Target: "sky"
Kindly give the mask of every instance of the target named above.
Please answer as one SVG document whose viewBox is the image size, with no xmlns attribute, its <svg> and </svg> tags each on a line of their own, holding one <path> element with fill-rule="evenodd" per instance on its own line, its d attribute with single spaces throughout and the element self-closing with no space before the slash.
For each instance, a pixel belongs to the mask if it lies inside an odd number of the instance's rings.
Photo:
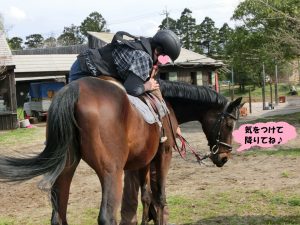
<svg viewBox="0 0 300 225">
<path fill-rule="evenodd" d="M 155 34 L 162 21 L 165 17 L 164 12 L 169 12 L 169 17 L 176 20 L 180 18 L 182 12 L 186 7 L 192 11 L 192 15 L 196 20 L 196 24 L 200 24 L 207 15 L 209 17 L 215 21 L 215 26 L 219 28 L 226 22 L 233 28 L 235 22 L 230 20 L 235 9 L 241 0 L 154 0 L 150 1 L 136 0 L 45 0 L 0 0 L 0 13 L 3 18 L 6 31 L 9 38 L 16 36 L 25 39 L 26 36 L 36 33 L 42 34 L 44 38 L 52 36 L 57 37 L 62 33 L 64 27 L 73 24 L 79 26 L 84 19 L 92 12 L 96 11 L 102 15 L 107 23 L 107 27 L 112 32 L 116 32 L 121 30 L 126 31 L 135 35 L 151 36 Z"/>
</svg>

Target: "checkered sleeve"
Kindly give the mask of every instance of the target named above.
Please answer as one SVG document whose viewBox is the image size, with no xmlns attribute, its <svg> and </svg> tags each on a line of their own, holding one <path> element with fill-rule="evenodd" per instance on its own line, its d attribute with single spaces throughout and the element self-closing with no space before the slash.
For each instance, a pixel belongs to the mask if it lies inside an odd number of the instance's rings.
<svg viewBox="0 0 300 225">
<path fill-rule="evenodd" d="M 139 50 L 135 50 L 134 53 L 135 51 L 134 57 L 129 68 L 128 67 L 128 72 L 131 72 L 142 79 L 142 80 L 146 81 L 146 80 L 149 76 L 150 71 L 153 65 L 153 62 L 151 57 L 150 56 L 150 55 L 143 51 Z"/>
</svg>

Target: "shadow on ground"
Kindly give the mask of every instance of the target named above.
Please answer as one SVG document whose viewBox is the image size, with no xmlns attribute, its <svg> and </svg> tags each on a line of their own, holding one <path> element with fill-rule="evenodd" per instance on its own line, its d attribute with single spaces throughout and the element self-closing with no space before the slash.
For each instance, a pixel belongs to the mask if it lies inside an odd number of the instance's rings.
<svg viewBox="0 0 300 225">
<path fill-rule="evenodd" d="M 183 225 L 299 225 L 300 223 L 300 215 L 298 216 L 281 216 L 283 217 L 277 216 L 266 215 L 248 216 L 243 216 L 234 215 L 230 216 L 223 216 L 213 217 L 205 219 L 202 219 L 194 223 L 186 223 Z"/>
</svg>

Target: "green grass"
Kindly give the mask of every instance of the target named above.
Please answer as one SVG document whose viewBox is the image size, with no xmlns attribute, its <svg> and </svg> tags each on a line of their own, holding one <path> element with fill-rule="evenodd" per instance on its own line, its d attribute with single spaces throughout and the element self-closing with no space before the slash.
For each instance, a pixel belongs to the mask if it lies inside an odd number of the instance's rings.
<svg viewBox="0 0 300 225">
<path fill-rule="evenodd" d="M 299 157 L 300 155 L 300 150 L 299 148 L 291 149 L 284 149 L 272 150 L 268 150 L 257 148 L 255 148 L 255 147 L 250 150 L 240 153 L 237 154 L 243 154 L 243 156 L 263 155 L 270 156 L 282 156 Z"/>
<path fill-rule="evenodd" d="M 40 136 L 40 128 L 28 129 L 22 128 L 18 128 L 18 129 L 6 131 L 0 133 L 0 145 L 5 144 L 15 144 L 19 142 L 28 141 L 30 141 L 37 138 L 37 136 Z M 44 127 L 43 129 L 45 129 Z"/>
<path fill-rule="evenodd" d="M 246 191 L 242 189 L 237 189 L 223 192 L 221 188 L 218 193 L 213 193 L 206 189 L 201 196 L 193 196 L 188 193 L 185 195 L 176 195 L 168 196 L 169 218 L 169 223 L 174 224 L 198 225 L 196 224 L 214 225 L 218 224 L 223 225 L 241 225 L 245 224 L 262 225 L 285 225 L 289 224 L 293 225 L 300 224 L 300 196 L 293 193 L 293 190 L 283 192 L 277 191 L 276 192 L 260 190 Z M 79 225 L 87 225 L 96 224 L 98 213 L 98 209 L 88 208 L 79 217 L 78 212 L 69 215 L 70 220 L 70 224 Z M 12 219 L 0 218 L 0 225 L 15 225 L 20 222 Z M 44 219 L 39 222 L 32 223 L 29 221 L 23 220 L 21 224 L 31 225 L 50 224 Z M 141 213 L 141 207 L 139 207 L 138 214 L 140 223 Z"/>
<path fill-rule="evenodd" d="M 262 101 L 262 88 L 260 87 L 255 87 L 255 89 L 253 85 L 246 85 L 245 87 L 245 91 L 240 91 L 238 85 L 235 85 L 234 90 L 234 96 L 235 98 L 239 97 L 243 97 L 244 100 L 248 101 L 249 97 L 249 89 L 251 93 L 252 102 L 253 101 Z M 279 84 L 278 85 L 278 96 L 288 96 L 289 94 L 290 88 L 290 84 L 281 83 Z M 221 86 L 220 93 L 227 97 L 231 97 L 231 92 L 229 92 L 229 87 L 225 86 Z M 270 101 L 270 88 L 269 84 L 266 84 L 265 92 L 265 96 L 267 101 Z M 275 95 L 275 87 L 273 83 L 272 88 L 273 101 L 275 101 L 274 97 Z M 300 85 L 299 85 L 295 87 L 299 90 L 300 89 Z"/>
<path fill-rule="evenodd" d="M 1 218 L 0 216 L 0 225 L 15 225 L 17 224 L 13 221 L 15 220 L 5 218 Z"/>
<path fill-rule="evenodd" d="M 170 209 L 170 223 L 183 224 L 228 224 L 232 225 L 249 224 L 300 224 L 300 209 L 299 204 L 300 196 L 292 195 L 287 196 L 286 194 L 273 192 L 259 191 L 254 191 L 246 193 L 242 191 L 234 190 L 230 192 L 209 193 L 200 197 L 170 196 L 168 202 Z"/>
<path fill-rule="evenodd" d="M 19 120 L 23 120 L 24 118 L 24 111 L 22 107 L 19 107 L 17 110 L 17 115 Z"/>
<path fill-rule="evenodd" d="M 295 126 L 296 125 L 300 126 L 300 112 L 296 112 L 296 113 L 289 114 L 288 116 L 284 115 L 276 115 L 263 118 L 262 118 L 255 120 L 251 121 L 252 124 L 260 122 L 281 122 L 283 121 Z M 250 123 L 246 121 L 245 121 L 244 123 Z M 243 121 L 242 123 L 239 124 L 243 124 Z"/>
</svg>

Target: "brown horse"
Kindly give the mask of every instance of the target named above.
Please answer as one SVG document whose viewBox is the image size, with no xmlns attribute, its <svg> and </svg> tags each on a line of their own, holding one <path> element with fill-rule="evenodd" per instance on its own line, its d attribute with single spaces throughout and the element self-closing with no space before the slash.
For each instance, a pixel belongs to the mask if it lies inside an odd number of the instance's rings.
<svg viewBox="0 0 300 225">
<path fill-rule="evenodd" d="M 160 88 L 171 113 L 171 119 L 175 119 L 174 124 L 180 124 L 192 121 L 197 121 L 201 123 L 204 132 L 208 141 L 208 145 L 210 150 L 209 158 L 213 161 L 216 166 L 221 167 L 227 162 L 229 154 L 232 150 L 232 132 L 239 117 L 239 110 L 242 106 L 241 102 L 242 98 L 239 98 L 232 102 L 228 102 L 226 98 L 208 87 L 191 85 L 186 83 L 170 82 L 160 80 Z M 143 209 L 142 224 L 147 224 L 149 217 L 148 211 L 151 203 L 156 205 L 157 212 L 151 211 L 152 215 L 158 214 L 153 219 L 156 224 L 163 224 L 163 209 L 166 204 L 165 183 L 171 159 L 175 136 L 174 131 L 170 130 L 170 126 L 166 126 L 168 141 L 164 144 L 159 146 L 159 149 L 153 161 L 155 173 L 154 178 L 155 182 L 151 183 L 152 192 L 155 198 L 151 201 L 151 194 L 148 193 L 149 189 L 142 185 L 149 184 L 142 179 L 141 184 Z M 127 173 L 130 179 L 136 179 L 137 173 L 128 171 Z M 122 212 L 122 218 L 127 217 L 128 209 L 126 209 Z M 131 186 L 131 180 L 125 178 L 125 185 Z M 135 212 L 128 213 L 133 217 Z M 164 121 L 165 126 L 169 121 Z M 133 220 L 130 217 L 126 220 Z M 129 208 L 134 209 L 134 207 Z"/>
<path fill-rule="evenodd" d="M 36 156 L 23 158 L 0 157 L 0 179 L 6 181 L 24 181 L 40 175 L 45 175 L 39 186 L 43 189 L 50 190 L 53 210 L 51 224 L 67 224 L 66 214 L 70 185 L 75 171 L 81 158 L 94 169 L 100 180 L 102 191 L 101 209 L 98 218 L 98 224 L 116 224 L 116 216 L 121 197 L 122 178 L 123 170 L 141 170 L 143 180 L 142 187 L 149 190 L 147 175 L 149 171 L 150 162 L 154 159 L 156 163 L 158 192 L 156 201 L 162 210 L 166 199 L 164 191 L 167 171 L 169 165 L 171 148 L 174 144 L 172 132 L 176 125 L 165 129 L 169 140 L 159 147 L 160 130 L 157 124 L 147 124 L 137 110 L 131 105 L 125 92 L 120 88 L 110 82 L 89 77 L 71 83 L 58 92 L 53 100 L 48 113 L 47 132 L 47 142 L 44 150 Z M 226 99 L 210 89 L 188 85 L 170 86 L 166 83 L 161 85 L 163 91 L 169 102 L 171 120 L 176 122 L 175 114 L 180 123 L 197 120 L 201 122 L 212 152 L 211 158 L 217 166 L 222 166 L 227 160 L 231 150 L 231 134 L 239 111 L 240 99 L 228 104 Z M 158 212 L 157 221 L 161 221 L 162 215 Z M 179 86 L 184 87 L 175 93 Z M 164 88 L 170 89 L 164 92 Z"/>
</svg>

